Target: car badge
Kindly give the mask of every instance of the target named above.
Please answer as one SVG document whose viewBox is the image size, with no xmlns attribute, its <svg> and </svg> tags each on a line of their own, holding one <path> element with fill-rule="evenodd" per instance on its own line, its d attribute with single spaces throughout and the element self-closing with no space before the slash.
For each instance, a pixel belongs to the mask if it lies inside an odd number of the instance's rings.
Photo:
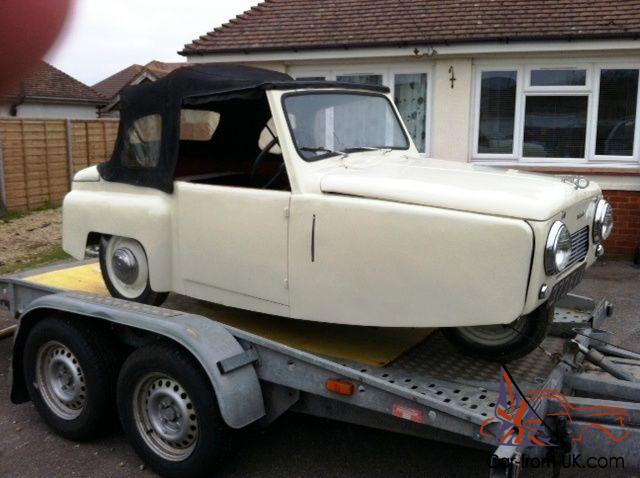
<svg viewBox="0 0 640 478">
<path fill-rule="evenodd" d="M 566 176 L 561 178 L 562 181 L 566 183 L 574 186 L 576 190 L 579 189 L 585 189 L 589 186 L 590 182 L 586 177 L 582 176 Z"/>
</svg>

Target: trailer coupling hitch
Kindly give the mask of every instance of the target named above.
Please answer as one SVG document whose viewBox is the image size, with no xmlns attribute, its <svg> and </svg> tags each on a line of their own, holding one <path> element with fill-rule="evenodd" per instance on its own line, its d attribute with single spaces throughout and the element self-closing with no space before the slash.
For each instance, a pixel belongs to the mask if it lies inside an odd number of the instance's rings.
<svg viewBox="0 0 640 478">
<path fill-rule="evenodd" d="M 586 359 L 593 364 L 599 367 L 603 370 L 609 373 L 616 378 L 621 380 L 633 382 L 638 382 L 635 376 L 614 363 L 606 356 L 594 348 L 588 347 L 576 340 L 572 340 L 572 343 L 577 346 L 580 352 L 584 354 Z"/>
</svg>

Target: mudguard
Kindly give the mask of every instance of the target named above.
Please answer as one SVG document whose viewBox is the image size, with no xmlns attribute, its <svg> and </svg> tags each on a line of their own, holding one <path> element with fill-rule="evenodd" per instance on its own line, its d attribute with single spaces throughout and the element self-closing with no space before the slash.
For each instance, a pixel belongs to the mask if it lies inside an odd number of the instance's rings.
<svg viewBox="0 0 640 478">
<path fill-rule="evenodd" d="M 67 312 L 82 320 L 101 320 L 155 333 L 179 344 L 191 353 L 202 366 L 209 378 L 215 391 L 222 417 L 231 428 L 242 428 L 264 416 L 265 410 L 261 387 L 253 365 L 248 363 L 225 373 L 221 372 L 220 362 L 243 354 L 245 350 L 230 332 L 214 320 L 202 316 L 105 297 L 76 292 L 45 295 L 33 301 L 21 314 L 19 327 L 14 340 L 11 377 L 12 381 L 11 398 L 14 403 L 21 403 L 28 400 L 22 372 L 22 356 L 25 340 L 31 327 L 39 320 L 53 313 Z"/>
</svg>

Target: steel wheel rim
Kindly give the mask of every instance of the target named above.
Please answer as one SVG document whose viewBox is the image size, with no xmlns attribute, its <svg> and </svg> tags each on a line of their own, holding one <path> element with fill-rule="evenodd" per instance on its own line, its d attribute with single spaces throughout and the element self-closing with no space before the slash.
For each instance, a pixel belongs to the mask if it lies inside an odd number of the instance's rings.
<svg viewBox="0 0 640 478">
<path fill-rule="evenodd" d="M 134 419 L 139 433 L 148 447 L 156 454 L 166 460 L 176 462 L 185 460 L 191 455 L 198 442 L 199 430 L 196 410 L 188 394 L 179 382 L 166 374 L 156 373 L 150 373 L 140 380 L 135 387 L 133 398 Z"/>
<path fill-rule="evenodd" d="M 36 361 L 36 383 L 41 396 L 49 409 L 57 416 L 65 420 L 73 420 L 81 414 L 86 404 L 86 387 L 83 370 L 79 362 L 71 350 L 62 343 L 55 341 L 49 341 L 42 345 L 38 351 Z"/>
<path fill-rule="evenodd" d="M 458 332 L 466 339 L 478 344 L 485 346 L 500 346 L 510 342 L 516 338 L 523 334 L 523 330 L 525 325 L 525 317 L 521 317 L 510 324 L 503 324 L 483 326 L 459 327 Z"/>
<path fill-rule="evenodd" d="M 147 258 L 144 250 L 140 243 L 132 239 L 114 236 L 109 241 L 105 255 L 105 259 L 108 276 L 116 290 L 124 297 L 130 299 L 137 299 L 143 294 L 147 286 L 149 273 Z M 130 270 L 123 270 L 122 268 L 125 264 L 129 264 Z"/>
</svg>

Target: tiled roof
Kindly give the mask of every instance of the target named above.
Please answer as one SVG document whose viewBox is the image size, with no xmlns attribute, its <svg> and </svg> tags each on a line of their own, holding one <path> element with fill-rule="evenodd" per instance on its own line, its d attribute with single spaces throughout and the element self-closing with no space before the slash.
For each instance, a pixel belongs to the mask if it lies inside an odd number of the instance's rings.
<svg viewBox="0 0 640 478">
<path fill-rule="evenodd" d="M 134 64 L 95 84 L 92 88 L 96 90 L 110 100 L 114 98 L 121 92 L 123 88 L 129 85 L 143 73 L 148 72 L 158 79 L 178 68 L 187 64 L 185 63 L 167 63 L 153 60 L 145 65 Z"/>
<path fill-rule="evenodd" d="M 462 42 L 532 40 L 564 40 L 575 39 L 638 38 L 640 34 L 640 0 L 267 0 L 185 46 L 182 55 L 212 53 L 273 51 L 333 48 L 397 46 Z"/>
<path fill-rule="evenodd" d="M 100 93 L 105 97 L 110 99 L 114 97 L 127 85 L 136 78 L 143 70 L 143 65 L 134 64 L 93 85 L 92 88 Z"/>
<path fill-rule="evenodd" d="M 45 62 L 40 63 L 33 73 L 12 89 L 2 96 L 14 99 L 41 99 L 49 101 L 58 101 L 62 102 L 67 101 L 92 104 L 103 104 L 107 102 L 101 95 L 90 87 L 49 64 Z"/>
</svg>

